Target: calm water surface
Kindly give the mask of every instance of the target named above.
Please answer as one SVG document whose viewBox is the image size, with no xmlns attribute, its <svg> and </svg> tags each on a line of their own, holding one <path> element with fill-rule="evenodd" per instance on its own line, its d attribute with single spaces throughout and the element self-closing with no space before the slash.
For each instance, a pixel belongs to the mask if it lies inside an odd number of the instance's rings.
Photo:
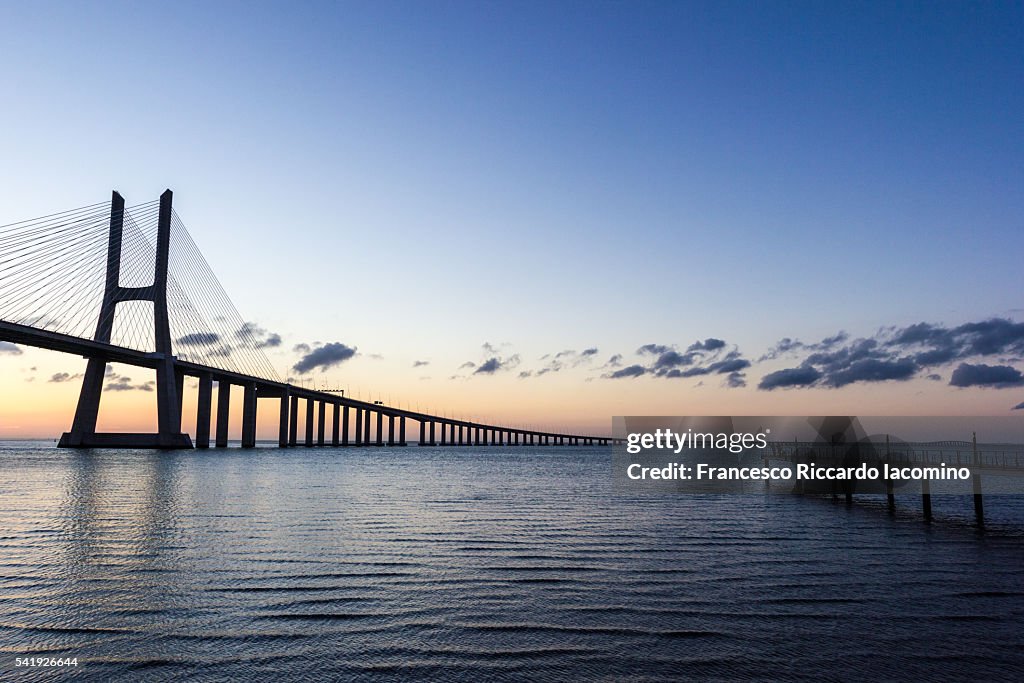
<svg viewBox="0 0 1024 683">
<path fill-rule="evenodd" d="M 990 529 L 981 536 L 971 526 L 969 498 L 936 500 L 937 524 L 924 526 L 910 497 L 892 518 L 878 502 L 861 501 L 849 508 L 823 499 L 776 496 L 625 496 L 612 491 L 607 448 L 311 449 L 153 453 L 142 451 L 59 452 L 50 445 L 7 442 L 0 449 L 0 680 L 59 680 L 326 680 L 850 680 L 1024 680 L 1024 504 L 1012 497 L 987 499 Z M 15 656 L 78 656 L 76 670 L 14 669 Z"/>
</svg>

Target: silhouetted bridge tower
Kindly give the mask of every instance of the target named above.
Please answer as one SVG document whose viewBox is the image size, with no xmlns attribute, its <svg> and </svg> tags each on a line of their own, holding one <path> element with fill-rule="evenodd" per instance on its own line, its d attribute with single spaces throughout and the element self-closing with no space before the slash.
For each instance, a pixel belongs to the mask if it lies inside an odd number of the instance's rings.
<svg viewBox="0 0 1024 683">
<path fill-rule="evenodd" d="M 72 428 L 59 439 L 61 447 L 202 448 L 228 446 L 231 386 L 243 388 L 241 446 L 255 447 L 258 399 L 269 398 L 279 401 L 279 446 L 406 446 L 408 420 L 419 424 L 419 445 L 606 445 L 613 441 L 608 437 L 548 432 L 467 421 L 351 399 L 282 382 L 265 356 L 256 329 L 242 320 L 173 209 L 170 189 L 156 201 L 126 209 L 124 199 L 115 190 L 109 208 L 96 204 L 0 228 L 0 340 L 79 355 L 88 359 Z M 97 433 L 97 417 L 110 362 L 155 370 L 156 382 L 143 385 L 156 391 L 157 433 Z M 199 380 L 195 444 L 182 429 L 182 403 L 186 376 Z M 298 422 L 300 400 L 305 402 L 305 418 L 301 435 Z M 212 414 L 214 382 L 217 386 L 217 419 Z"/>
</svg>

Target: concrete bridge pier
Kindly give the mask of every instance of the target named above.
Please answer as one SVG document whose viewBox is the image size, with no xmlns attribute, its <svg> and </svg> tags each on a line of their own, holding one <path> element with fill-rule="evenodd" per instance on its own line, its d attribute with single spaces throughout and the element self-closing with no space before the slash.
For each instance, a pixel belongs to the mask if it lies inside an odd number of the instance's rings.
<svg viewBox="0 0 1024 683">
<path fill-rule="evenodd" d="M 204 371 L 199 378 L 197 416 L 195 448 L 208 449 L 210 445 L 210 436 L 212 401 L 212 374 Z"/>
<path fill-rule="evenodd" d="M 286 387 L 283 391 L 280 398 L 279 417 L 279 439 L 278 446 L 281 448 L 287 448 L 289 445 L 288 438 L 289 422 L 290 390 Z"/>
<path fill-rule="evenodd" d="M 436 446 L 435 422 L 430 420 L 429 425 L 429 439 L 428 446 Z"/>
<path fill-rule="evenodd" d="M 439 425 L 440 429 L 440 440 L 439 445 L 443 447 L 448 444 L 448 425 L 445 421 L 441 421 Z"/>
<path fill-rule="evenodd" d="M 340 444 L 340 422 L 341 406 L 337 403 L 332 403 L 332 438 L 331 443 L 332 447 L 338 447 Z"/>
<path fill-rule="evenodd" d="M 349 446 L 350 416 L 349 414 L 350 408 L 346 404 L 342 409 L 341 445 L 346 447 Z"/>
<path fill-rule="evenodd" d="M 304 443 L 305 447 L 312 447 L 313 443 L 314 412 L 315 404 L 314 399 L 310 398 L 306 398 L 305 430 L 305 436 Z"/>
<path fill-rule="evenodd" d="M 395 418 L 394 414 L 388 414 L 388 432 L 387 445 L 391 447 L 395 446 Z"/>
<path fill-rule="evenodd" d="M 362 446 L 362 408 L 355 408 L 354 413 L 354 423 L 355 425 L 354 440 L 353 446 Z"/>
<path fill-rule="evenodd" d="M 250 382 L 244 385 L 242 426 L 241 435 L 242 436 L 241 443 L 242 448 L 254 448 L 256 444 L 256 431 L 257 401 L 256 386 L 255 382 Z"/>
<path fill-rule="evenodd" d="M 363 427 L 364 445 L 366 446 L 370 446 L 372 442 L 371 429 L 371 409 L 364 409 Z"/>
<path fill-rule="evenodd" d="M 217 417 L 215 447 L 220 448 L 225 448 L 228 444 L 228 429 L 230 402 L 231 384 L 225 379 L 221 377 L 218 381 L 218 394 Z"/>
<path fill-rule="evenodd" d="M 325 446 L 326 419 L 326 402 L 321 399 L 318 403 L 317 439 L 317 446 Z"/>
<path fill-rule="evenodd" d="M 407 446 L 406 435 L 406 416 L 400 416 L 399 421 L 399 445 L 403 447 Z"/>
<path fill-rule="evenodd" d="M 421 420 L 419 422 L 419 439 L 418 446 L 425 446 L 426 442 L 425 433 L 426 425 L 425 421 Z"/>
<path fill-rule="evenodd" d="M 380 411 L 376 411 L 376 446 L 380 447 L 384 445 L 383 436 L 383 424 L 384 414 Z"/>
<path fill-rule="evenodd" d="M 293 447 L 297 446 L 298 423 L 298 415 L 299 397 L 292 394 L 290 398 L 289 431 L 288 434 L 288 446 Z"/>
</svg>

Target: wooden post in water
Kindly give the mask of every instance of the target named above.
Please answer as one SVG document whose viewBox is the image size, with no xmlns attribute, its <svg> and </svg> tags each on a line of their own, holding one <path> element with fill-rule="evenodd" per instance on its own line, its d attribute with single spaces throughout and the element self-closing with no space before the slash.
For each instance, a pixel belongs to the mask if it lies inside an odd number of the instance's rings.
<svg viewBox="0 0 1024 683">
<path fill-rule="evenodd" d="M 977 527 L 984 528 L 984 515 L 981 476 L 976 471 L 971 473 L 972 478 L 974 505 Z M 976 466 L 980 465 L 977 444 L 976 432 L 972 432 L 973 461 Z"/>
<path fill-rule="evenodd" d="M 922 489 L 922 505 L 924 518 L 926 522 L 930 522 L 932 519 L 931 496 L 930 491 L 930 483 L 928 479 L 922 479 L 921 483 Z"/>
<path fill-rule="evenodd" d="M 886 490 L 888 509 L 890 513 L 895 513 L 895 506 L 894 487 L 891 478 L 886 477 Z M 886 436 L 886 458 L 885 463 L 886 465 L 890 464 L 891 457 L 890 440 L 888 433 Z"/>
</svg>

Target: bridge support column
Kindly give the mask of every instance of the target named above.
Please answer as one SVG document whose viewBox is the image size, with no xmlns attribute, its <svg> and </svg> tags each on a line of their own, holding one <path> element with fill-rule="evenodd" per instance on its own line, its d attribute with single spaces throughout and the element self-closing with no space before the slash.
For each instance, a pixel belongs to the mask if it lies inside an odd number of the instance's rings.
<svg viewBox="0 0 1024 683">
<path fill-rule="evenodd" d="M 426 446 L 425 433 L 425 423 L 423 420 L 419 420 L 419 441 L 418 446 Z"/>
<path fill-rule="evenodd" d="M 436 446 L 435 422 L 430 420 L 429 425 L 429 446 Z"/>
<path fill-rule="evenodd" d="M 289 426 L 288 439 L 288 444 L 291 448 L 297 446 L 298 428 L 298 417 L 299 397 L 296 395 L 290 395 L 290 402 Z"/>
<path fill-rule="evenodd" d="M 395 418 L 394 414 L 388 414 L 388 432 L 387 445 L 392 448 L 395 444 Z"/>
<path fill-rule="evenodd" d="M 217 417 L 215 446 L 218 448 L 224 448 L 228 446 L 230 401 L 231 389 L 230 382 L 223 378 L 218 379 L 218 394 Z"/>
<path fill-rule="evenodd" d="M 242 428 L 242 435 L 241 446 L 244 448 L 254 448 L 256 444 L 256 417 L 257 409 L 256 384 L 251 382 L 244 385 Z"/>
<path fill-rule="evenodd" d="M 364 438 L 364 445 L 368 446 L 371 445 L 371 409 L 364 409 L 364 422 L 363 426 Z"/>
<path fill-rule="evenodd" d="M 286 386 L 280 398 L 279 419 L 279 448 L 287 448 L 289 445 L 289 411 L 291 399 L 290 394 L 290 389 Z"/>
<path fill-rule="evenodd" d="M 195 444 L 196 448 L 208 449 L 210 445 L 210 435 L 212 400 L 212 374 L 205 372 L 200 375 L 199 380 L 197 408 L 196 439 Z"/>
<path fill-rule="evenodd" d="M 355 408 L 354 413 L 354 422 L 355 426 L 354 441 L 355 446 L 362 446 L 362 408 Z"/>
<path fill-rule="evenodd" d="M 350 408 L 346 404 L 342 409 L 342 422 L 341 445 L 344 446 L 349 446 L 350 417 L 349 414 Z"/>
<path fill-rule="evenodd" d="M 313 443 L 314 414 L 315 404 L 314 399 L 310 398 L 306 398 L 305 430 L 304 447 L 312 447 Z"/>
<path fill-rule="evenodd" d="M 384 415 L 381 411 L 377 411 L 376 416 L 376 446 L 380 447 L 384 445 L 383 436 L 383 425 Z"/>
<path fill-rule="evenodd" d="M 321 400 L 318 403 L 317 443 L 317 445 L 322 447 L 325 443 L 326 423 L 326 405 L 325 401 Z"/>
<path fill-rule="evenodd" d="M 340 405 L 335 402 L 332 406 L 332 439 L 331 444 L 334 448 L 340 445 Z"/>
<path fill-rule="evenodd" d="M 440 446 L 446 446 L 447 444 L 448 424 L 442 421 L 440 424 Z"/>
<path fill-rule="evenodd" d="M 406 418 L 404 415 L 400 417 L 399 424 L 399 445 L 404 447 L 407 445 L 406 436 Z"/>
</svg>

